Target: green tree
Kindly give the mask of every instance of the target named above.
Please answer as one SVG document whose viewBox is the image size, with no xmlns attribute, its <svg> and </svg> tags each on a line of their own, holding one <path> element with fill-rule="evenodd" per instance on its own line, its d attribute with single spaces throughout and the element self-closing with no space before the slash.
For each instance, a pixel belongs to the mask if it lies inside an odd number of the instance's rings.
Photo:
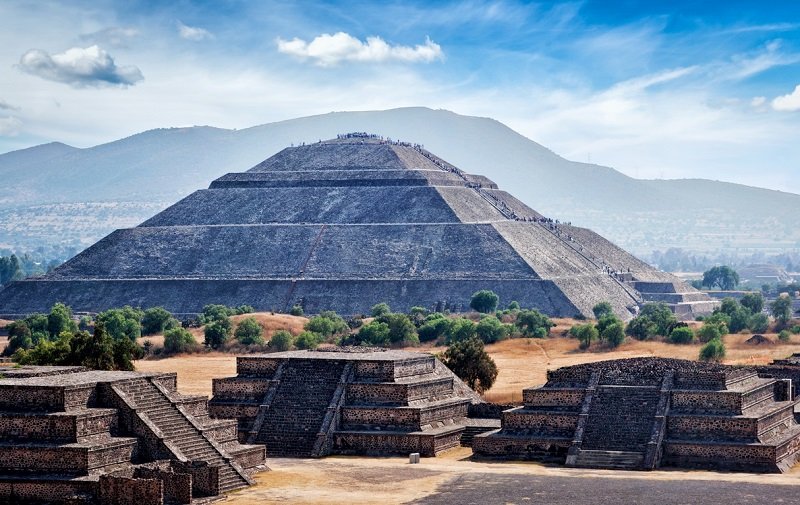
<svg viewBox="0 0 800 505">
<path fill-rule="evenodd" d="M 518 313 L 514 324 L 519 330 L 522 335 L 526 337 L 543 338 L 547 336 L 554 325 L 551 320 L 536 309 L 523 310 Z"/>
<path fill-rule="evenodd" d="M 693 341 L 695 336 L 693 330 L 687 326 L 678 326 L 673 329 L 670 334 L 669 339 L 670 342 L 676 344 L 687 344 Z"/>
<path fill-rule="evenodd" d="M 225 319 L 217 320 L 205 325 L 204 330 L 204 345 L 213 349 L 218 349 L 224 345 L 230 337 L 232 333 L 232 324 L 227 315 Z"/>
<path fill-rule="evenodd" d="M 234 334 L 235 338 L 243 345 L 264 345 L 263 330 L 261 326 L 254 317 L 247 317 L 239 322 Z"/>
<path fill-rule="evenodd" d="M 420 341 L 426 342 L 436 340 L 444 337 L 450 332 L 451 320 L 442 314 L 440 313 L 435 313 L 426 317 L 425 321 L 417 330 Z"/>
<path fill-rule="evenodd" d="M 787 296 L 780 296 L 771 303 L 770 308 L 773 316 L 781 327 L 785 326 L 792 317 L 792 300 Z"/>
<path fill-rule="evenodd" d="M 721 328 L 723 325 L 711 323 L 704 323 L 704 325 L 698 330 L 697 335 L 701 342 L 707 343 L 715 339 L 719 340 L 724 334 Z"/>
<path fill-rule="evenodd" d="M 714 361 L 718 362 L 725 358 L 726 351 L 725 346 L 721 339 L 717 337 L 707 342 L 700 350 L 699 359 L 703 361 Z"/>
<path fill-rule="evenodd" d="M 278 351 L 287 351 L 291 349 L 294 343 L 294 337 L 289 331 L 285 330 L 279 330 L 274 332 L 270 340 L 269 345 L 273 348 Z"/>
<path fill-rule="evenodd" d="M 495 317 L 488 316 L 481 319 L 476 326 L 476 335 L 486 344 L 494 343 L 505 339 L 509 333 L 508 325 L 505 325 Z"/>
<path fill-rule="evenodd" d="M 388 326 L 390 331 L 389 336 L 391 344 L 412 345 L 416 345 L 420 343 L 414 325 L 406 314 L 398 313 L 389 313 L 378 317 L 376 321 L 384 323 Z"/>
<path fill-rule="evenodd" d="M 29 327 L 24 320 L 11 322 L 6 328 L 9 336 L 8 343 L 2 354 L 4 356 L 11 356 L 19 349 L 30 349 L 34 344 L 32 337 L 32 333 Z"/>
<path fill-rule="evenodd" d="M 109 309 L 97 315 L 96 320 L 96 324 L 102 324 L 109 335 L 114 339 L 127 338 L 134 341 L 141 336 L 141 320 L 143 315 L 142 311 L 133 308 L 128 305 L 120 309 Z"/>
<path fill-rule="evenodd" d="M 739 283 L 740 279 L 738 273 L 729 266 L 716 266 L 703 273 L 703 286 L 711 288 L 717 286 L 724 291 L 729 291 L 734 289 Z"/>
<path fill-rule="evenodd" d="M 417 327 L 421 326 L 424 323 L 426 318 L 429 314 L 429 312 L 426 308 L 418 306 L 413 306 L 409 311 L 409 317 L 414 325 Z"/>
<path fill-rule="evenodd" d="M 769 327 L 769 319 L 767 315 L 760 312 L 753 315 L 750 319 L 748 323 L 748 328 L 752 331 L 756 333 L 762 333 L 767 331 Z"/>
<path fill-rule="evenodd" d="M 490 290 L 480 290 L 473 294 L 470 301 L 470 307 L 474 310 L 481 313 L 490 313 L 495 311 L 499 302 L 499 296 Z"/>
<path fill-rule="evenodd" d="M 619 346 L 624 341 L 625 337 L 624 327 L 621 321 L 619 321 L 605 327 L 600 336 L 601 339 L 607 343 L 610 347 L 615 348 Z"/>
<path fill-rule="evenodd" d="M 599 320 L 605 316 L 614 315 L 613 308 L 609 302 L 605 301 L 599 303 L 594 306 L 592 310 L 596 319 Z"/>
<path fill-rule="evenodd" d="M 657 335 L 668 336 L 673 328 L 677 323 L 677 319 L 668 306 L 664 303 L 647 303 L 641 309 L 637 317 L 631 320 L 628 324 L 626 330 L 627 334 L 639 340 L 644 340 Z"/>
<path fill-rule="evenodd" d="M 358 340 L 361 345 L 384 346 L 388 346 L 390 343 L 390 334 L 391 332 L 388 324 L 377 320 L 374 320 L 369 323 L 362 326 L 357 335 Z"/>
<path fill-rule="evenodd" d="M 587 324 L 577 325 L 573 326 L 570 330 L 570 334 L 574 336 L 579 340 L 579 349 L 586 349 L 590 347 L 593 342 L 599 339 L 599 333 L 595 325 L 588 323 Z"/>
<path fill-rule="evenodd" d="M 5 257 L 0 257 L 0 285 L 4 285 L 17 280 L 21 280 L 24 276 L 18 256 L 12 254 L 11 256 Z"/>
<path fill-rule="evenodd" d="M 471 320 L 464 318 L 457 318 L 451 320 L 446 337 L 446 342 L 448 345 L 452 343 L 467 340 L 477 335 L 476 324 Z"/>
<path fill-rule="evenodd" d="M 168 324 L 171 324 L 172 314 L 162 307 L 154 307 L 144 310 L 141 321 L 142 330 L 141 331 L 142 335 L 149 335 L 162 334 L 167 328 Z"/>
<path fill-rule="evenodd" d="M 517 301 L 514 301 L 510 302 L 507 308 L 507 309 L 511 311 L 520 310 L 520 305 Z"/>
<path fill-rule="evenodd" d="M 164 334 L 164 351 L 170 354 L 186 352 L 193 350 L 197 347 L 197 343 L 192 334 L 187 330 L 181 327 L 178 327 L 168 330 Z"/>
<path fill-rule="evenodd" d="M 290 315 L 297 316 L 303 316 L 304 314 L 304 310 L 302 306 L 298 304 L 296 304 L 291 307 L 290 311 Z"/>
<path fill-rule="evenodd" d="M 727 316 L 727 320 L 725 322 L 728 327 L 730 332 L 737 333 L 748 327 L 748 324 L 752 314 L 750 310 L 742 305 L 733 298 L 728 297 L 722 300 L 721 306 L 714 311 L 714 314 L 723 314 Z"/>
<path fill-rule="evenodd" d="M 785 330 L 780 331 L 778 335 L 779 340 L 782 342 L 789 342 L 791 337 L 791 334 L 789 330 L 783 329 Z"/>
<path fill-rule="evenodd" d="M 483 342 L 476 335 L 462 341 L 456 341 L 450 344 L 442 356 L 442 361 L 454 374 L 460 378 L 471 388 L 481 394 L 491 388 L 499 372 L 495 363 L 485 350 Z"/>
<path fill-rule="evenodd" d="M 764 307 L 765 300 L 763 295 L 759 292 L 749 292 L 742 297 L 740 301 L 741 305 L 749 309 L 753 314 L 757 314 L 762 312 Z"/>
<path fill-rule="evenodd" d="M 325 339 L 329 338 L 335 335 L 347 333 L 350 330 L 345 320 L 333 311 L 325 311 L 313 317 L 304 325 L 304 330 L 320 334 Z"/>
<path fill-rule="evenodd" d="M 371 316 L 375 318 L 391 313 L 390 307 L 386 302 L 381 302 L 371 307 Z"/>
<path fill-rule="evenodd" d="M 317 333 L 310 331 L 302 331 L 295 339 L 294 344 L 297 348 L 302 350 L 309 349 L 309 350 L 314 349 L 323 341 L 323 336 Z"/>
<path fill-rule="evenodd" d="M 58 337 L 62 332 L 73 332 L 77 330 L 77 325 L 72 319 L 73 314 L 71 308 L 62 303 L 56 303 L 52 308 L 47 318 L 48 322 L 48 331 L 51 337 L 54 338 Z"/>
<path fill-rule="evenodd" d="M 203 307 L 202 313 L 200 319 L 201 324 L 207 324 L 215 321 L 229 318 L 232 315 L 234 315 L 234 311 L 226 306 L 219 304 L 210 304 Z"/>
</svg>

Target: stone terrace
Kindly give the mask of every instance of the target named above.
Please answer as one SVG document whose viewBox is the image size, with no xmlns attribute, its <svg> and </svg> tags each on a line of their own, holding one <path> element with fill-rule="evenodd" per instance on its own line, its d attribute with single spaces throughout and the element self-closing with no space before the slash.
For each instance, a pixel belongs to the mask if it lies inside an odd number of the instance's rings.
<svg viewBox="0 0 800 505">
<path fill-rule="evenodd" d="M 433 456 L 440 451 L 459 445 L 470 404 L 480 402 L 479 398 L 433 356 L 427 354 L 369 348 L 339 348 L 332 351 L 299 351 L 236 358 L 238 376 L 213 380 L 214 395 L 209 407 L 213 417 L 238 419 L 241 442 L 265 444 L 268 455 L 317 457 L 332 454 L 382 454 L 418 452 L 426 456 Z"/>
<path fill-rule="evenodd" d="M 475 454 L 482 457 L 555 461 L 570 466 L 599 468 L 652 469 L 662 465 L 689 468 L 706 468 L 764 472 L 782 472 L 791 467 L 800 455 L 800 428 L 793 413 L 798 401 L 793 398 L 791 380 L 773 378 L 750 368 L 659 358 L 635 358 L 572 366 L 548 372 L 548 381 L 543 387 L 523 390 L 524 406 L 504 411 L 501 430 L 476 436 L 473 443 Z"/>
<path fill-rule="evenodd" d="M 79 367 L 23 367 L 4 369 L 0 381 L 0 501 L 18 503 L 135 503 L 139 505 L 157 505 L 165 502 L 190 503 L 197 497 L 215 496 L 251 484 L 251 471 L 264 467 L 264 447 L 239 445 L 235 422 L 211 419 L 207 413 L 207 398 L 178 395 L 175 374 L 148 374 L 133 372 L 90 371 Z"/>
</svg>

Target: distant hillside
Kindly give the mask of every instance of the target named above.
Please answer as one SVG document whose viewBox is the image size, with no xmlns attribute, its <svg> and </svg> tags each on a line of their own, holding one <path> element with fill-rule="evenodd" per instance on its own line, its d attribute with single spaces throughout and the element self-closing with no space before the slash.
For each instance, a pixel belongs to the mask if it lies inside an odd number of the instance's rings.
<svg viewBox="0 0 800 505">
<path fill-rule="evenodd" d="M 133 225 L 226 172 L 245 170 L 292 143 L 313 142 L 350 131 L 366 131 L 420 143 L 466 171 L 487 175 L 533 208 L 549 216 L 593 228 L 625 248 L 640 253 L 675 246 L 698 250 L 749 248 L 774 249 L 800 247 L 800 227 L 796 225 L 800 209 L 800 195 L 707 180 L 636 180 L 607 167 L 569 161 L 492 119 L 464 116 L 450 112 L 423 108 L 406 108 L 373 112 L 340 112 L 267 124 L 242 130 L 228 130 L 209 127 L 175 128 L 148 131 L 110 143 L 82 150 L 54 143 L 0 155 L 0 246 L 25 247 L 68 241 L 88 245 L 116 227 Z"/>
</svg>

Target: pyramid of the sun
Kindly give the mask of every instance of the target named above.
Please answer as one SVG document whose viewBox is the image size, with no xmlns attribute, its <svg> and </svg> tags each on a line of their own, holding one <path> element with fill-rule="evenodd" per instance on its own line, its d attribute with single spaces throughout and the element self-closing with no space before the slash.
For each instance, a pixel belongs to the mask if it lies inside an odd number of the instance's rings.
<svg viewBox="0 0 800 505">
<path fill-rule="evenodd" d="M 384 301 L 399 311 L 415 306 L 466 308 L 473 292 L 488 288 L 499 294 L 503 304 L 513 300 L 555 316 L 589 315 L 596 302 L 610 301 L 619 315 L 628 316 L 628 309 L 644 301 L 665 301 L 685 315 L 706 311 L 715 303 L 670 275 L 657 271 L 589 230 L 558 223 L 537 213 L 484 177 L 467 174 L 418 146 L 350 133 L 334 140 L 285 149 L 246 172 L 227 174 L 135 228 L 117 230 L 48 275 L 11 284 L 0 293 L 0 315 L 17 315 L 46 310 L 55 302 L 63 301 L 79 312 L 93 312 L 126 304 L 139 307 L 162 306 L 178 314 L 198 313 L 206 303 L 249 304 L 260 310 L 284 311 L 299 302 L 310 313 L 328 309 L 347 314 L 365 312 L 373 304 Z"/>
</svg>

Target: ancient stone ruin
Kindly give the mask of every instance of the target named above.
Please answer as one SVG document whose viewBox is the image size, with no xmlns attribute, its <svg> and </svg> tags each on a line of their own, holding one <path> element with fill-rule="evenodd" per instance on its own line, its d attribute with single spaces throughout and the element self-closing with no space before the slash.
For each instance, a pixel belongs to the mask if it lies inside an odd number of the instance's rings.
<svg viewBox="0 0 800 505">
<path fill-rule="evenodd" d="M 765 472 L 784 472 L 795 463 L 800 453 L 800 428 L 793 412 L 799 400 L 794 400 L 792 378 L 769 367 L 756 369 L 661 358 L 635 358 L 572 366 L 548 372 L 548 380 L 545 386 L 523 390 L 524 406 L 504 411 L 501 430 L 476 435 L 472 450 L 480 457 L 552 461 L 576 467 L 634 469 L 652 469 L 662 466 Z"/>
<path fill-rule="evenodd" d="M 682 318 L 709 311 L 718 303 L 670 275 L 654 269 L 593 232 L 539 214 L 483 176 L 467 174 L 417 145 L 393 142 L 365 134 L 349 134 L 333 140 L 287 148 L 246 172 L 227 174 L 135 228 L 117 230 L 46 276 L 13 283 L 0 292 L 0 315 L 15 316 L 48 311 L 54 302 L 62 301 L 78 312 L 94 312 L 126 305 L 143 307 L 162 306 L 175 314 L 197 314 L 205 304 L 251 305 L 260 310 L 285 311 L 299 303 L 308 314 L 331 309 L 343 314 L 365 313 L 373 304 L 384 301 L 400 312 L 418 304 L 431 309 L 466 310 L 472 293 L 485 288 L 498 293 L 503 304 L 516 300 L 524 307 L 534 307 L 552 316 L 590 315 L 594 304 L 609 300 L 617 314 L 627 320 L 633 307 L 647 301 L 666 301 Z"/>
<path fill-rule="evenodd" d="M 371 348 L 335 348 L 330 350 L 281 352 L 275 354 L 237 357 L 237 377 L 215 379 L 209 409 L 211 415 L 220 418 L 237 418 L 239 423 L 239 441 L 249 444 L 264 444 L 268 456 L 318 457 L 333 454 L 405 454 L 417 452 L 427 457 L 459 445 L 466 426 L 470 404 L 481 402 L 479 397 L 432 355 L 420 353 Z M 472 430 L 484 431 L 479 423 L 473 423 Z"/>
<path fill-rule="evenodd" d="M 63 503 L 159 505 L 166 502 L 187 504 L 202 497 L 211 497 L 247 486 L 252 482 L 250 475 L 255 469 L 264 469 L 264 447 L 238 444 L 236 420 L 211 419 L 207 413 L 207 397 L 183 396 L 176 392 L 176 374 L 89 371 L 80 367 L 23 367 L 3 369 L 0 381 L 0 503 Z"/>
</svg>

